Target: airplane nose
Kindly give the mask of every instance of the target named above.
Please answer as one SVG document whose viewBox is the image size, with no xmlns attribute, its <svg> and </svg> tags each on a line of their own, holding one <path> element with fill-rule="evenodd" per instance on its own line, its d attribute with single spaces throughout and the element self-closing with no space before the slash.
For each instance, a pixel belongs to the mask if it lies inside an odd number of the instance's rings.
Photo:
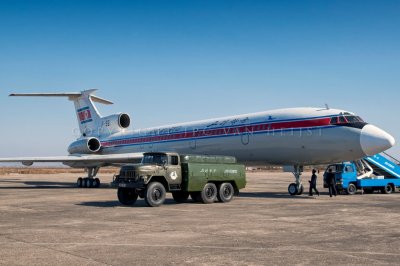
<svg viewBox="0 0 400 266">
<path fill-rule="evenodd" d="M 395 145 L 395 141 L 394 137 L 389 134 L 381 129 L 375 126 L 368 124 L 363 127 L 361 132 L 360 141 L 361 147 L 363 151 L 367 156 L 371 156 L 377 154 L 386 150 L 394 146 Z"/>
</svg>

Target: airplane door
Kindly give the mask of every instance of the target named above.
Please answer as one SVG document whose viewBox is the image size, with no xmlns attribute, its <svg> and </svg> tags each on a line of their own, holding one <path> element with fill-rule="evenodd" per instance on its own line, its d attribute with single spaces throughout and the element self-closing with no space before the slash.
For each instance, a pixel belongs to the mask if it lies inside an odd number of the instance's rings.
<svg viewBox="0 0 400 266">
<path fill-rule="evenodd" d="M 240 138 L 241 136 L 241 143 L 244 145 L 248 145 L 250 142 L 250 135 L 252 135 L 252 131 L 251 133 L 250 128 L 246 127 L 245 128 L 243 132 L 242 131 Z"/>
<path fill-rule="evenodd" d="M 189 144 L 190 148 L 194 150 L 195 148 L 196 150 L 197 145 L 197 141 L 194 139 L 190 141 Z"/>
<path fill-rule="evenodd" d="M 198 130 L 196 129 L 195 131 L 194 129 L 192 135 L 193 137 L 194 138 L 189 141 L 189 147 L 194 150 L 195 149 L 197 148 L 197 142 L 196 138 L 198 135 Z"/>
</svg>

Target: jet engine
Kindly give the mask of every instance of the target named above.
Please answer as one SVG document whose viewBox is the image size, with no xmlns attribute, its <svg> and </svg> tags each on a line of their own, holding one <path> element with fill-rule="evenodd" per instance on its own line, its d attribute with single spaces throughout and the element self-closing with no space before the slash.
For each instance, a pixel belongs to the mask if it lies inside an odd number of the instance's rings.
<svg viewBox="0 0 400 266">
<path fill-rule="evenodd" d="M 125 113 L 120 113 L 122 114 L 116 114 L 105 117 L 102 118 L 101 127 L 101 133 L 106 134 L 111 134 L 119 132 L 124 129 L 128 128 L 131 124 L 131 120 L 129 115 Z"/>
<path fill-rule="evenodd" d="M 101 148 L 101 142 L 96 138 L 93 137 L 89 138 L 84 138 L 76 141 L 71 144 L 68 148 L 68 152 L 71 154 L 90 154 L 98 152 Z"/>
</svg>

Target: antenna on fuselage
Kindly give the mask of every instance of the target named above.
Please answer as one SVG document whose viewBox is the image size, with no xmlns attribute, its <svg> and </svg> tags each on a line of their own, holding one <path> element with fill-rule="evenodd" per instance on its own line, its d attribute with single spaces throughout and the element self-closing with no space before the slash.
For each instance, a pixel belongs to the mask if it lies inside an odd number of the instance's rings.
<svg viewBox="0 0 400 266">
<path fill-rule="evenodd" d="M 325 105 L 326 110 L 330 110 L 330 108 L 328 104 L 326 102 Z"/>
</svg>

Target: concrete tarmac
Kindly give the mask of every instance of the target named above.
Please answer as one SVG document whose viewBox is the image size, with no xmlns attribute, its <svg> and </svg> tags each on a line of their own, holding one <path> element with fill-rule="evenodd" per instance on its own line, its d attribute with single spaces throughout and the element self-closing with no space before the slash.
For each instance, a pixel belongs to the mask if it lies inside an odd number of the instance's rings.
<svg viewBox="0 0 400 266">
<path fill-rule="evenodd" d="M 211 265 L 333 265 L 398 264 L 400 259 L 400 193 L 388 195 L 377 194 L 329 197 L 326 190 L 321 187 L 321 175 L 318 179 L 321 196 L 308 197 L 306 192 L 303 196 L 292 197 L 287 194 L 287 186 L 295 179 L 288 173 L 248 173 L 248 187 L 230 203 L 216 203 L 209 205 L 192 203 L 176 204 L 169 195 L 165 205 L 158 208 L 146 207 L 144 201 L 139 199 L 134 207 L 124 207 L 119 204 L 115 190 L 110 188 L 88 189 L 75 188 L 76 174 L 38 175 L 9 175 L 0 177 L 0 265 L 172 265 L 176 264 Z M 304 174 L 304 184 L 308 190 L 308 174 Z M 103 177 L 101 182 L 111 182 L 111 177 Z"/>
</svg>

